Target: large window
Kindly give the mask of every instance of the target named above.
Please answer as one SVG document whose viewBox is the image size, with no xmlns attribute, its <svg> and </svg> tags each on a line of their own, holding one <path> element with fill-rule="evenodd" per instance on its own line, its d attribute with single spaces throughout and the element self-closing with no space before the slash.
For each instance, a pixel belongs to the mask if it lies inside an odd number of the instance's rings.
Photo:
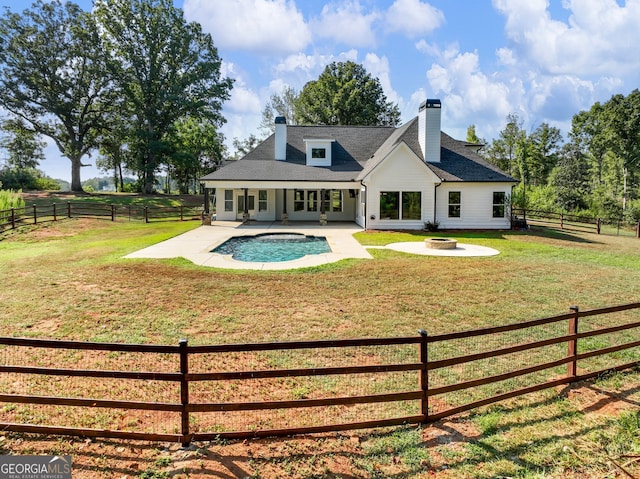
<svg viewBox="0 0 640 479">
<path fill-rule="evenodd" d="M 308 191 L 307 192 L 307 211 L 317 211 L 318 209 L 318 191 L 312 190 Z"/>
<path fill-rule="evenodd" d="M 268 209 L 268 200 L 267 202 L 268 195 L 266 190 L 259 190 L 259 211 L 267 211 Z"/>
<path fill-rule="evenodd" d="M 332 211 L 335 212 L 342 212 L 343 210 L 343 201 L 342 190 L 331 190 L 331 201 Z"/>
<path fill-rule="evenodd" d="M 461 215 L 461 192 L 457 191 L 449 191 L 448 212 L 448 216 L 454 218 L 459 218 Z"/>
<path fill-rule="evenodd" d="M 421 220 L 422 217 L 421 212 L 421 192 L 402 192 L 402 220 Z"/>
<path fill-rule="evenodd" d="M 399 208 L 400 204 L 399 199 L 400 192 L 380 192 L 380 220 L 390 220 L 399 219 Z"/>
<path fill-rule="evenodd" d="M 294 211 L 303 211 L 314 212 L 321 211 L 321 205 L 325 212 L 341 212 L 343 209 L 343 197 L 342 190 L 294 190 Z"/>
<path fill-rule="evenodd" d="M 240 195 L 238 196 L 237 207 L 237 213 L 244 213 L 245 209 L 245 199 L 244 195 Z M 255 210 L 255 197 L 252 195 L 248 195 L 247 200 L 248 198 L 247 211 L 251 211 Z"/>
<path fill-rule="evenodd" d="M 225 190 L 224 197 L 224 211 L 227 212 L 232 212 L 233 210 L 233 190 Z"/>
<path fill-rule="evenodd" d="M 493 218 L 504 218 L 505 216 L 506 192 L 493 192 Z"/>
<path fill-rule="evenodd" d="M 305 194 L 304 196 L 305 191 L 303 190 L 294 190 L 294 211 L 304 211 L 305 207 Z"/>
<path fill-rule="evenodd" d="M 380 219 L 385 220 L 395 220 L 399 219 L 406 220 L 421 220 L 422 216 L 421 211 L 421 192 L 380 192 Z"/>
</svg>

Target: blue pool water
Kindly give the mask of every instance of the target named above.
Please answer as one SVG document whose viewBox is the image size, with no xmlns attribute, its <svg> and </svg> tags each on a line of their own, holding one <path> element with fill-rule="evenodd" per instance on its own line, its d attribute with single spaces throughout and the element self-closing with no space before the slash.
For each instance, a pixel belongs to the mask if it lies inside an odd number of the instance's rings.
<svg viewBox="0 0 640 479">
<path fill-rule="evenodd" d="M 232 255 L 233 259 L 248 262 L 277 262 L 288 261 L 300 258 L 306 255 L 332 252 L 325 237 L 307 236 L 300 234 L 263 234 L 254 236 L 240 236 L 231 238 L 211 251 L 211 252 L 226 255 Z"/>
</svg>

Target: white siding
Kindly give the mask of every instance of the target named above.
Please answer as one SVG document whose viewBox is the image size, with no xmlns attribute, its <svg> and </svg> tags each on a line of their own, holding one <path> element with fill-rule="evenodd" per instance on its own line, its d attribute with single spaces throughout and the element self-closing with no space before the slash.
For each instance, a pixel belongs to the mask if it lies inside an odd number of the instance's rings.
<svg viewBox="0 0 640 479">
<path fill-rule="evenodd" d="M 464 183 L 460 182 L 450 183 L 444 182 L 436 190 L 437 199 L 436 216 L 441 229 L 510 229 L 510 221 L 508 208 L 505 208 L 505 218 L 493 218 L 493 192 L 504 192 L 508 199 L 511 194 L 511 184 L 505 183 Z M 449 191 L 457 191 L 461 192 L 460 218 L 452 218 L 448 217 Z"/>
<path fill-rule="evenodd" d="M 367 188 L 366 193 L 366 228 L 371 229 L 423 229 L 426 221 L 432 221 L 434 196 L 434 185 L 437 180 L 435 176 L 421 160 L 404 144 L 400 144 L 381 164 L 377 166 L 364 182 Z M 385 220 L 380 218 L 380 192 L 421 192 L 421 208 L 422 218 L 418 220 Z"/>
</svg>

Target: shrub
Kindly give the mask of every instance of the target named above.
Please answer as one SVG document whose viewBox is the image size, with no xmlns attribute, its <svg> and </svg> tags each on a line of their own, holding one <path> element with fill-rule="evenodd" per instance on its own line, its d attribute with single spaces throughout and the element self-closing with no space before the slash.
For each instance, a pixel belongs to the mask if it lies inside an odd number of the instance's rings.
<svg viewBox="0 0 640 479">
<path fill-rule="evenodd" d="M 437 220 L 433 222 L 429 221 L 428 220 L 425 224 L 425 230 L 426 230 L 430 232 L 434 232 L 438 231 L 439 226 L 439 222 Z"/>
<path fill-rule="evenodd" d="M 630 202 L 627 207 L 624 213 L 624 218 L 627 223 L 632 224 L 637 224 L 640 220 L 640 200 L 635 200 Z"/>
<path fill-rule="evenodd" d="M 11 190 L 0 190 L 0 225 L 1 225 L 7 223 L 11 215 L 10 211 L 6 211 L 12 208 L 20 209 L 25 207 L 25 203 L 20 190 L 16 192 Z M 4 227 L 0 226 L 0 232 Z"/>
</svg>

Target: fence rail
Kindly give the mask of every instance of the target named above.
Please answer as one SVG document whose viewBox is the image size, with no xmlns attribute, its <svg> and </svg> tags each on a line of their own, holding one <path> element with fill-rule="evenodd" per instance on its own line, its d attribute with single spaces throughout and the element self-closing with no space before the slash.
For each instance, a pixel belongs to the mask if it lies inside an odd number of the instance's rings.
<svg viewBox="0 0 640 479">
<path fill-rule="evenodd" d="M 627 369 L 638 365 L 637 349 L 640 345 L 640 302 L 584 312 L 574 306 L 568 314 L 503 326 L 436 335 L 423 331 L 411 337 L 220 345 L 189 345 L 186 339 L 173 346 L 99 343 L 0 337 L 0 428 L 6 431 L 179 442 L 184 444 L 201 440 L 299 434 L 431 422 L 472 409 L 555 386 L 596 377 L 606 371 Z"/>
<path fill-rule="evenodd" d="M 513 208 L 512 213 L 514 217 L 514 224 L 517 224 L 519 219 L 526 219 L 527 222 L 545 226 L 558 227 L 562 229 L 580 231 L 593 232 L 599 234 L 612 234 L 615 230 L 615 235 L 634 235 L 640 239 L 640 222 L 634 225 L 630 225 L 621 219 L 612 219 L 606 220 L 601 218 L 550 211 L 522 209 L 520 208 Z"/>
<path fill-rule="evenodd" d="M 202 205 L 182 205 L 173 207 L 169 206 L 164 207 L 150 206 L 121 205 L 94 203 L 76 203 L 68 202 L 64 204 L 36 205 L 0 210 L 0 231 L 47 222 L 57 221 L 69 218 L 93 218 L 114 221 L 140 221 L 148 223 L 154 221 L 174 221 L 201 220 L 203 209 Z"/>
</svg>

